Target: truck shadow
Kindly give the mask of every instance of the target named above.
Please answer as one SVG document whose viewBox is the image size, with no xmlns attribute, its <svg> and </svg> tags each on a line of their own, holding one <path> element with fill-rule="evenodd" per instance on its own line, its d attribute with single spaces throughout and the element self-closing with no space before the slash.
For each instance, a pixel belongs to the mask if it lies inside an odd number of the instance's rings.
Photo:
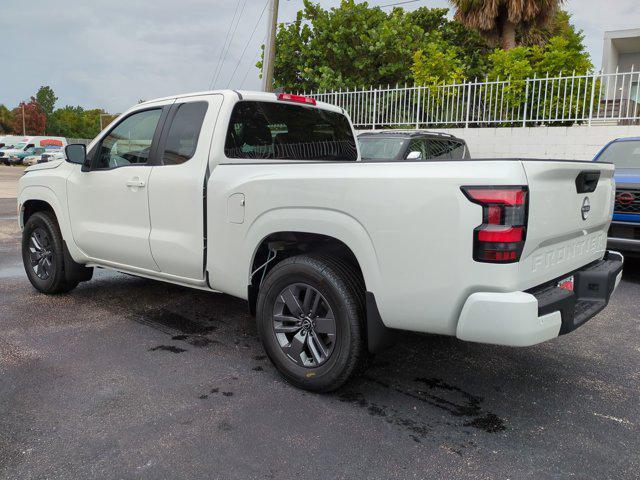
<svg viewBox="0 0 640 480">
<path fill-rule="evenodd" d="M 449 337 L 401 333 L 395 346 L 375 357 L 361 375 L 327 398 L 402 430 L 417 443 L 428 441 L 442 429 L 456 427 L 463 436 L 475 432 L 503 435 L 538 422 L 543 425 L 553 420 L 547 410 L 551 405 L 558 409 L 558 416 L 570 405 L 575 409 L 585 397 L 592 398 L 601 394 L 593 386 L 598 386 L 609 367 L 606 361 L 592 357 L 582 344 L 589 335 L 564 337 L 538 346 L 519 349 L 463 342 Z M 208 293 L 113 273 L 100 273 L 95 280 L 81 286 L 73 295 L 79 302 L 94 302 L 101 308 L 167 334 L 166 342 L 148 350 L 186 355 L 194 349 L 210 349 L 245 368 L 248 373 L 263 372 L 265 382 L 284 382 L 265 357 L 256 332 L 255 321 L 247 312 L 245 302 L 226 295 Z M 469 445 L 459 438 L 450 448 L 459 455 Z M 145 307 L 131 312 L 131 297 Z"/>
</svg>

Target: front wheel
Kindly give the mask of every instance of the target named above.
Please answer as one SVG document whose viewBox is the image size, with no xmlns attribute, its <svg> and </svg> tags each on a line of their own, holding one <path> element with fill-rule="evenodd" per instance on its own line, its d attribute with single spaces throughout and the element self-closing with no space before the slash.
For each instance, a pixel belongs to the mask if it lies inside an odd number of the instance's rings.
<svg viewBox="0 0 640 480">
<path fill-rule="evenodd" d="M 23 229 L 22 242 L 22 255 L 24 267 L 31 284 L 39 291 L 43 293 L 52 294 L 68 292 L 77 286 L 78 282 L 67 280 L 65 276 L 64 251 L 62 236 L 54 216 L 47 212 L 37 212 L 30 216 Z"/>
<path fill-rule="evenodd" d="M 283 260 L 269 272 L 259 292 L 257 306 L 257 324 L 259 334 L 267 354 L 281 374 L 293 385 L 307 390 L 323 392 L 335 390 L 347 381 L 357 369 L 366 354 L 364 335 L 364 285 L 353 267 L 334 257 L 300 255 Z"/>
</svg>

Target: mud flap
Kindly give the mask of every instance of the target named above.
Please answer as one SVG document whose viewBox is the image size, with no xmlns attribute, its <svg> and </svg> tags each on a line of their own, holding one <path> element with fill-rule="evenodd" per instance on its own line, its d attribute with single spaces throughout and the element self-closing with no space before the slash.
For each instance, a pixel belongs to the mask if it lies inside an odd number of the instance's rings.
<svg viewBox="0 0 640 480">
<path fill-rule="evenodd" d="M 382 321 L 373 292 L 366 292 L 366 306 L 367 328 L 367 337 L 368 349 L 370 353 L 379 353 L 394 345 L 396 340 L 396 334 L 395 330 L 387 328 Z"/>
<path fill-rule="evenodd" d="M 63 241 L 64 259 L 64 269 L 66 281 L 71 283 L 76 282 L 82 282 L 90 280 L 93 274 L 93 268 L 85 266 L 74 261 L 69 252 L 65 241 Z"/>
</svg>

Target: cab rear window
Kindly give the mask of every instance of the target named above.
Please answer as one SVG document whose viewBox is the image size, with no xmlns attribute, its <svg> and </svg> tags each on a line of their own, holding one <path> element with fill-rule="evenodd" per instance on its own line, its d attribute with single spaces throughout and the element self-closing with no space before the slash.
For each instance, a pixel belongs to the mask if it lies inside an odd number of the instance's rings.
<svg viewBox="0 0 640 480">
<path fill-rule="evenodd" d="M 330 161 L 357 161 L 357 148 L 350 124 L 345 115 L 312 107 L 301 106 L 282 103 L 250 101 L 241 101 L 236 104 L 232 113 L 225 144 L 225 153 L 228 158 Z"/>
</svg>

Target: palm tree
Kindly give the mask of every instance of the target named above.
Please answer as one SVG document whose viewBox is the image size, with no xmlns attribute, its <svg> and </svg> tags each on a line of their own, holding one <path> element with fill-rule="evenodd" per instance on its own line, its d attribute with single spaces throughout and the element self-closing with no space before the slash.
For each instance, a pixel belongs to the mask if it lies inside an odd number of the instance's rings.
<svg viewBox="0 0 640 480">
<path fill-rule="evenodd" d="M 449 0 L 456 9 L 455 19 L 472 29 L 476 30 L 490 41 L 498 40 L 503 49 L 508 50 L 516 46 L 516 29 L 521 29 L 524 33 L 535 27 L 543 26 L 553 19 L 555 14 L 564 0 Z"/>
</svg>

